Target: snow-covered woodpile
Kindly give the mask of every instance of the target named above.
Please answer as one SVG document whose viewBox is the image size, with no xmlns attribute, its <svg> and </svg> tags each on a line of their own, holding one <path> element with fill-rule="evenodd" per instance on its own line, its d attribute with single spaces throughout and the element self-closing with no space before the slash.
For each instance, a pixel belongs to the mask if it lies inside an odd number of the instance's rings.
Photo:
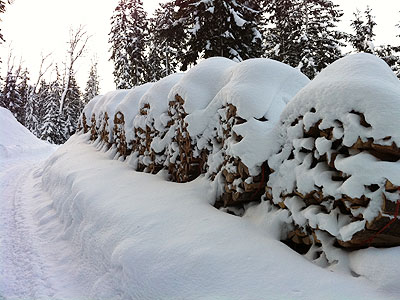
<svg viewBox="0 0 400 300">
<path fill-rule="evenodd" d="M 208 156 L 212 150 L 211 143 L 213 135 L 206 131 L 209 126 L 216 127 L 215 116 L 218 107 L 213 100 L 219 92 L 228 81 L 232 73 L 232 69 L 238 64 L 226 58 L 218 57 L 214 57 L 201 62 L 190 70 L 185 75 L 171 90 L 169 94 L 169 102 L 168 113 L 171 120 L 169 134 L 170 142 L 168 146 L 168 154 L 166 164 L 173 181 L 180 182 L 187 182 L 192 180 L 206 172 L 208 168 L 207 163 Z"/>
<path fill-rule="evenodd" d="M 265 183 L 268 178 L 268 165 L 267 160 L 270 153 L 277 143 L 272 136 L 274 125 L 278 122 L 279 117 L 289 100 L 293 98 L 299 90 L 309 82 L 308 78 L 296 70 L 286 65 L 273 60 L 259 59 L 251 59 L 238 64 L 232 69 L 229 81 L 220 91 L 214 100 L 220 108 L 218 113 L 219 121 L 217 133 L 217 140 L 221 142 L 221 150 L 212 154 L 222 158 L 221 165 L 210 168 L 221 172 L 224 185 L 221 201 L 224 206 L 235 205 L 258 200 L 264 192 Z M 217 157 L 214 161 L 218 161 Z"/>
<path fill-rule="evenodd" d="M 267 198 L 284 209 L 288 209 L 298 230 L 293 236 L 295 242 L 304 242 L 318 229 L 328 232 L 343 247 L 388 246 L 400 244 L 400 226 L 397 222 L 384 231 L 380 232 L 397 214 L 398 207 L 396 203 L 399 198 L 397 188 L 400 184 L 400 151 L 397 146 L 400 142 L 400 83 L 385 63 L 371 55 L 361 54 L 351 56 L 337 61 L 322 72 L 289 103 L 281 117 L 281 121 L 277 128 L 277 132 L 281 145 L 279 150 L 267 160 L 272 171 L 267 186 Z"/>
<path fill-rule="evenodd" d="M 134 154 L 136 158 L 135 167 L 140 171 L 145 171 L 151 173 L 156 173 L 163 168 L 166 159 L 167 135 L 169 125 L 168 106 L 168 95 L 171 88 L 179 81 L 183 74 L 172 74 L 155 83 L 141 98 L 139 104 L 139 114 L 135 117 L 134 122 L 135 141 L 134 144 Z"/>
<path fill-rule="evenodd" d="M 241 206 L 245 203 L 263 199 L 288 212 L 292 229 L 288 236 L 293 243 L 309 245 L 318 241 L 316 231 L 323 231 L 334 239 L 338 245 L 349 248 L 400 245 L 400 225 L 395 222 L 399 209 L 397 188 L 400 184 L 400 166 L 397 162 L 400 157 L 400 131 L 396 120 L 400 119 L 400 84 L 386 64 L 373 55 L 357 54 L 337 61 L 321 73 L 311 82 L 297 70 L 278 62 L 266 59 L 253 59 L 238 63 L 222 58 L 212 58 L 203 61 L 185 74 L 173 74 L 157 82 L 136 87 L 129 91 L 116 91 L 93 99 L 86 107 L 82 115 L 80 129 L 98 143 L 112 149 L 119 157 L 126 158 L 136 170 L 155 173 L 162 169 L 167 170 L 172 181 L 186 182 L 204 174 L 219 187 L 215 206 Z"/>
</svg>

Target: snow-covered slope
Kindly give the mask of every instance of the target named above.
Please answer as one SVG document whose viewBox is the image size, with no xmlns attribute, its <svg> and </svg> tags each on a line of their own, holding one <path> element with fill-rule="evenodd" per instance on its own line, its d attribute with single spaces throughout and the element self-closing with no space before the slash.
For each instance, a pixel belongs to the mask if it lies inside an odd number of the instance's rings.
<svg viewBox="0 0 400 300">
<path fill-rule="evenodd" d="M 27 153 L 32 153 L 36 151 L 43 151 L 48 148 L 49 144 L 37 138 L 27 129 L 21 124 L 17 121 L 10 111 L 0 106 L 0 159 L 4 159 L 8 157 L 12 157 Z"/>
</svg>

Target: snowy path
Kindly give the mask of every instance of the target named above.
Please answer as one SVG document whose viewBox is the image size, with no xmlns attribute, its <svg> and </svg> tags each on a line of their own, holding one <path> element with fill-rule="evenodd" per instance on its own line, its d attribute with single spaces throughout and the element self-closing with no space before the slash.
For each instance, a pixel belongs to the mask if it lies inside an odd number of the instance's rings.
<svg viewBox="0 0 400 300">
<path fill-rule="evenodd" d="M 37 238 L 34 231 L 33 223 L 26 211 L 25 202 L 27 199 L 23 192 L 27 179 L 31 174 L 33 168 L 32 163 L 24 162 L 8 168 L 3 172 L 0 180 L 1 200 L 0 223 L 0 274 L 1 278 L 0 285 L 0 292 L 3 297 L 19 299 L 33 299 L 45 296 L 52 297 L 52 291 L 45 277 L 46 270 L 37 248 Z"/>
<path fill-rule="evenodd" d="M 37 161 L 43 158 L 43 155 L 26 157 L 21 161 L 14 160 L 8 161 L 0 166 L 0 188 L 1 192 L 0 199 L 1 206 L 0 213 L 0 299 L 14 300 L 53 299 L 90 299 L 90 287 L 95 283 L 90 278 L 99 278 L 101 272 L 96 265 L 86 258 L 79 256 L 79 250 L 74 245 L 63 239 L 60 233 L 62 226 L 56 217 L 55 211 L 51 207 L 51 201 L 47 194 L 41 190 L 41 168 Z M 46 224 L 42 224 L 39 217 L 45 214 Z"/>
</svg>

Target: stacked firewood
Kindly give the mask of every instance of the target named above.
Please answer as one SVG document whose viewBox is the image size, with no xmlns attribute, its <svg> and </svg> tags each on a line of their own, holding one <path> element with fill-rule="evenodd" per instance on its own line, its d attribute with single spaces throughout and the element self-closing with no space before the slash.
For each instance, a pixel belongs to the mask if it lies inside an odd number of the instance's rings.
<svg viewBox="0 0 400 300">
<path fill-rule="evenodd" d="M 118 112 L 115 114 L 114 121 L 113 134 L 114 140 L 114 144 L 116 147 L 117 152 L 124 158 L 130 154 L 131 153 L 131 149 L 132 148 L 128 147 L 128 143 L 126 139 L 125 128 L 125 120 L 124 115 L 122 112 Z"/>
<path fill-rule="evenodd" d="M 312 241 L 318 242 L 314 233 L 317 229 L 326 231 L 336 238 L 338 244 L 346 248 L 360 248 L 369 246 L 384 247 L 400 245 L 400 226 L 399 222 L 392 223 L 393 218 L 397 219 L 399 206 L 395 204 L 399 196 L 397 187 L 388 180 L 365 185 L 365 191 L 361 197 L 352 197 L 341 190 L 340 195 L 336 191 L 352 177 L 339 168 L 337 160 L 367 153 L 378 160 L 388 162 L 394 162 L 400 160 L 400 150 L 395 143 L 386 146 L 377 144 L 370 138 L 363 140 L 359 137 L 353 145 L 347 147 L 343 141 L 343 124 L 339 119 L 334 122 L 334 126 L 327 128 L 321 126 L 322 120 L 318 120 L 308 128 L 303 124 L 303 117 L 298 117 L 287 130 L 293 132 L 301 129 L 302 135 L 293 140 L 290 151 L 283 151 L 279 153 L 283 168 L 293 167 L 292 172 L 296 173 L 296 167 L 304 167 L 300 176 L 311 181 L 312 185 L 305 188 L 298 178 L 293 181 L 292 188 L 290 183 L 284 186 L 279 183 L 279 176 L 274 177 L 274 173 L 280 170 L 272 170 L 271 178 L 266 189 L 266 198 L 283 209 L 289 209 L 293 215 L 295 230 L 287 236 L 293 243 L 310 245 Z M 359 124 L 366 129 L 372 126 L 365 121 L 364 114 L 353 111 L 349 113 L 353 119 L 358 119 Z M 338 230 L 333 229 L 323 224 L 317 218 L 328 220 L 337 224 Z M 340 231 L 345 227 L 350 228 L 354 225 L 360 228 L 346 237 L 345 232 Z M 378 210 L 378 214 L 373 218 L 366 219 L 373 209 Z M 380 207 L 374 208 L 372 203 L 381 203 Z M 310 114 L 314 114 L 316 109 L 311 109 Z"/>
<path fill-rule="evenodd" d="M 174 132 L 172 139 L 171 145 L 168 149 L 168 170 L 172 181 L 179 182 L 187 182 L 193 180 L 206 171 L 206 164 L 208 153 L 207 149 L 198 149 L 194 139 L 196 137 L 191 137 L 187 129 L 188 125 L 185 121 L 187 114 L 183 106 L 184 104 L 184 99 L 177 94 L 174 99 L 169 102 L 169 106 L 168 115 L 170 116 L 171 120 L 168 125 Z"/>
<path fill-rule="evenodd" d="M 97 125 L 96 116 L 93 112 L 91 119 L 90 132 L 90 139 L 91 141 L 95 141 L 98 137 L 98 130 Z"/>
<path fill-rule="evenodd" d="M 160 136 L 160 133 L 154 127 L 154 120 L 150 120 L 149 113 L 151 107 L 149 103 L 144 103 L 140 108 L 138 117 L 147 121 L 141 123 L 145 124 L 143 125 L 134 127 L 135 136 L 135 140 L 133 142 L 132 150 L 138 159 L 137 170 L 155 174 L 163 168 L 164 162 L 159 160 L 157 156 L 158 154 L 152 149 L 151 144 L 154 138 Z"/>
<path fill-rule="evenodd" d="M 251 177 L 248 167 L 241 161 L 240 157 L 236 157 L 226 153 L 227 144 L 230 142 L 240 142 L 243 138 L 236 134 L 232 128 L 236 125 L 242 124 L 247 121 L 238 116 L 236 106 L 229 104 L 223 108 L 224 113 L 220 116 L 221 137 L 217 139 L 222 142 L 224 154 L 224 161 L 220 169 L 222 175 L 224 180 L 224 190 L 217 204 L 225 207 L 230 206 L 239 206 L 246 202 L 259 201 L 264 192 L 265 183 L 268 177 L 268 172 L 267 163 L 263 163 L 260 174 Z"/>
<path fill-rule="evenodd" d="M 86 114 L 84 113 L 82 113 L 82 118 L 80 122 L 79 121 L 79 126 L 78 131 L 84 130 L 83 131 L 83 133 L 87 133 L 89 131 L 89 127 L 87 121 Z"/>
</svg>

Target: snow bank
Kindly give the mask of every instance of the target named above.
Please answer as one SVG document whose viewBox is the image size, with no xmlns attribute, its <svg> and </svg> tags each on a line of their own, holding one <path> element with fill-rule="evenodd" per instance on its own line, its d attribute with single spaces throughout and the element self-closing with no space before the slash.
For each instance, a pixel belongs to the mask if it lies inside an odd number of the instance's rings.
<svg viewBox="0 0 400 300">
<path fill-rule="evenodd" d="M 270 190 L 268 197 L 275 203 L 290 210 L 293 215 L 294 221 L 304 232 L 320 228 L 336 238 L 343 247 L 364 247 L 370 244 L 383 246 L 397 245 L 400 241 L 400 231 L 395 228 L 377 236 L 371 241 L 365 242 L 388 222 L 394 213 L 397 199 L 396 187 L 400 185 L 400 152 L 398 148 L 400 131 L 398 125 L 400 114 L 400 83 L 386 63 L 373 55 L 365 54 L 356 54 L 341 59 L 326 68 L 291 101 L 282 114 L 278 130 L 280 150 L 268 160 L 269 165 L 274 171 L 268 183 Z"/>
<path fill-rule="evenodd" d="M 52 146 L 46 142 L 41 140 L 36 137 L 26 128 L 22 124 L 17 121 L 10 111 L 0 106 L 0 156 L 1 160 L 5 160 L 7 158 L 16 157 L 25 153 L 31 153 L 34 151 L 43 151 L 47 148 L 52 148 Z"/>
<path fill-rule="evenodd" d="M 60 238 L 72 244 L 81 257 L 87 258 L 98 271 L 86 273 L 85 280 L 88 284 L 87 294 L 90 299 L 107 299 L 118 295 L 119 299 L 286 299 L 385 299 L 396 298 L 399 293 L 397 287 L 388 294 L 376 291 L 380 287 L 362 278 L 355 278 L 350 275 L 330 272 L 316 266 L 294 252 L 279 241 L 283 224 L 287 223 L 288 213 L 277 209 L 267 203 L 254 207 L 242 219 L 217 210 L 211 206 L 215 196 L 215 191 L 206 179 L 202 178 L 186 184 L 167 183 L 162 174 L 156 176 L 135 172 L 126 163 L 109 159 L 108 155 L 97 151 L 83 139 L 88 136 L 74 136 L 48 160 L 42 175 L 42 186 L 52 198 L 50 202 L 37 204 L 38 225 L 49 229 L 48 234 L 56 240 Z M 67 256 L 60 264 L 70 264 Z"/>
</svg>

